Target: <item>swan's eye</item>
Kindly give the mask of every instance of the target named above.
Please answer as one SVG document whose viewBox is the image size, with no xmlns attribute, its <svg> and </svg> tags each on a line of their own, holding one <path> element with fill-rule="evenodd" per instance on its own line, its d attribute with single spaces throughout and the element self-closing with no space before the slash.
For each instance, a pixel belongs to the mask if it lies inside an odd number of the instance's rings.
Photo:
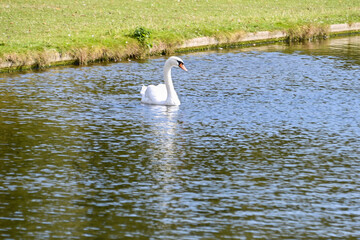
<svg viewBox="0 0 360 240">
<path fill-rule="evenodd" d="M 177 60 L 178 64 L 178 66 L 180 66 L 184 64 L 183 62 Z"/>
</svg>

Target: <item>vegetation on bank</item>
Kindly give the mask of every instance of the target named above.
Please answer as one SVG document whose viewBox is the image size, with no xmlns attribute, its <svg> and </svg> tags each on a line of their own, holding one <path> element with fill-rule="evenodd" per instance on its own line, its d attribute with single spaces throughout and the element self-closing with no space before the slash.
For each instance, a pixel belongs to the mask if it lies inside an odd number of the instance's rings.
<svg viewBox="0 0 360 240">
<path fill-rule="evenodd" d="M 9 61 L 15 64 L 25 65 L 29 63 L 36 67 L 46 66 L 55 56 L 68 56 L 79 64 L 85 64 L 90 61 L 101 60 L 119 60 L 125 57 L 136 57 L 148 52 L 157 53 L 171 50 L 172 46 L 187 39 L 203 36 L 225 37 L 232 33 L 281 30 L 286 31 L 295 39 L 305 33 L 302 29 L 316 28 L 318 29 L 331 24 L 342 23 L 360 22 L 360 0 L 305 0 L 301 1 L 279 0 L 165 0 L 158 1 L 146 0 L 106 0 L 102 1 L 92 0 L 1 0 L 0 5 L 0 62 Z"/>
</svg>

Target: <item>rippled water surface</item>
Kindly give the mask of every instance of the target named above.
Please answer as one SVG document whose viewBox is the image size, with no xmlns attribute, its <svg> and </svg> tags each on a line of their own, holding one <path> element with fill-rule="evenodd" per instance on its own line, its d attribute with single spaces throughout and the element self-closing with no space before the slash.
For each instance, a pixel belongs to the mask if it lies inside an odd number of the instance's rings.
<svg viewBox="0 0 360 240">
<path fill-rule="evenodd" d="M 174 83 L 182 103 L 179 107 L 141 105 L 139 93 L 142 84 L 156 84 L 162 82 L 162 67 L 166 58 L 160 58 L 139 62 L 134 61 L 88 67 L 51 69 L 43 72 L 5 75 L 0 75 L 0 239 L 281 239 L 360 238 L 360 36 L 333 40 L 324 43 L 299 46 L 275 46 L 181 55 L 189 72 L 173 69 Z"/>
</svg>

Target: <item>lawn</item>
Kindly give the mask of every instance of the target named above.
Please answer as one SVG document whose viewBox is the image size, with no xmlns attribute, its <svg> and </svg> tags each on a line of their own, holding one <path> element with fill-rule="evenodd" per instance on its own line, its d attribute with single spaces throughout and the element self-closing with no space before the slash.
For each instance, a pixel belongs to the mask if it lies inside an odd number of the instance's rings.
<svg viewBox="0 0 360 240">
<path fill-rule="evenodd" d="M 216 36 L 236 32 L 253 32 L 265 30 L 286 30 L 305 25 L 314 24 L 328 25 L 342 23 L 360 22 L 360 0 L 304 0 L 300 1 L 280 0 L 138 0 L 25 0 L 0 0 L 0 55 L 3 59 L 12 54 L 28 54 L 37 53 L 49 50 L 60 52 L 75 52 L 80 49 L 105 49 L 109 51 L 125 51 L 129 45 L 137 45 L 138 41 L 131 37 L 135 29 L 141 26 L 146 28 L 151 34 L 151 43 L 173 43 L 200 36 Z"/>
</svg>

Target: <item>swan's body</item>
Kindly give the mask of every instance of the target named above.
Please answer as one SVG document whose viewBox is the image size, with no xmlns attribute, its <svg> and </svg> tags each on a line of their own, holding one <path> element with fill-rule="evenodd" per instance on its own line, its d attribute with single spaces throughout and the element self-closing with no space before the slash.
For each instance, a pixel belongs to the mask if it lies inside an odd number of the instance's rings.
<svg viewBox="0 0 360 240">
<path fill-rule="evenodd" d="M 164 78 L 165 84 L 160 84 L 156 86 L 155 85 L 143 86 L 140 93 L 142 97 L 141 102 L 146 104 L 167 105 L 180 105 L 180 101 L 174 88 L 171 76 L 171 67 L 179 67 L 186 71 L 187 71 L 182 60 L 177 57 L 171 57 L 165 62 L 164 69 Z"/>
</svg>

